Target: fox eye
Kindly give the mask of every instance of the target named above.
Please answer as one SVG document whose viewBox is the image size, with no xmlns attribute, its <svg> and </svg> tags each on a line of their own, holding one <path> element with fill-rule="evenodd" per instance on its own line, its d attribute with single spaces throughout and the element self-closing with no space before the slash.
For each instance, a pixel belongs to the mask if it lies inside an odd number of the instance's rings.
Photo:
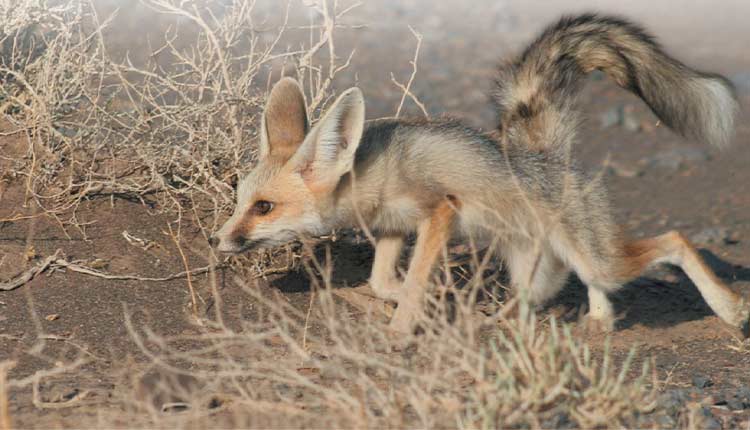
<svg viewBox="0 0 750 430">
<path fill-rule="evenodd" d="M 268 201 L 264 200 L 259 200 L 254 203 L 252 211 L 258 215 L 265 215 L 269 213 L 273 208 L 274 204 Z"/>
</svg>

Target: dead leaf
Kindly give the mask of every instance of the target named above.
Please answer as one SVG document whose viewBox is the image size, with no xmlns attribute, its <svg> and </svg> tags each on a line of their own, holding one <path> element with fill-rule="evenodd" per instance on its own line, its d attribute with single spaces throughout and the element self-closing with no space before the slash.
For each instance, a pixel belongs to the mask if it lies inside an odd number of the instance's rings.
<svg viewBox="0 0 750 430">
<path fill-rule="evenodd" d="M 265 339 L 265 343 L 269 345 L 270 346 L 287 346 L 287 342 L 280 336 L 278 335 L 274 335 Z"/>
<path fill-rule="evenodd" d="M 302 375 L 305 376 L 315 376 L 319 374 L 320 373 L 320 369 L 316 367 L 299 367 L 301 368 L 297 368 L 297 372 Z"/>
<path fill-rule="evenodd" d="M 27 262 L 32 260 L 38 257 L 38 255 L 36 251 L 34 246 L 32 245 L 27 248 L 24 254 L 24 257 Z"/>
<path fill-rule="evenodd" d="M 106 268 L 109 264 L 109 262 L 105 260 L 100 258 L 97 258 L 90 262 L 88 266 L 94 269 L 101 269 Z"/>
<path fill-rule="evenodd" d="M 58 314 L 50 314 L 45 317 L 45 319 L 48 321 L 54 321 L 60 318 Z"/>
</svg>

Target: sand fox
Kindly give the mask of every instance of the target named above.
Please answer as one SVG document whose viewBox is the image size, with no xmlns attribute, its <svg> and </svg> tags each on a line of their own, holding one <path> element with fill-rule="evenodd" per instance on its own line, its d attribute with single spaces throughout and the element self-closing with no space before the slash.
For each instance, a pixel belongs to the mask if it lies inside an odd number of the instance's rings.
<svg viewBox="0 0 750 430">
<path fill-rule="evenodd" d="M 720 318 L 750 336 L 749 312 L 745 301 L 719 280 L 688 241 L 678 231 L 635 241 L 625 240 L 615 224 L 603 184 L 596 177 L 585 174 L 568 158 L 568 150 L 575 141 L 579 118 L 572 105 L 587 73 L 598 70 L 645 101 L 664 124 L 681 134 L 719 146 L 729 144 L 737 103 L 732 85 L 723 76 L 695 71 L 666 54 L 642 28 L 619 18 L 589 14 L 563 18 L 545 29 L 519 56 L 499 69 L 495 94 L 499 120 L 498 128 L 489 135 L 453 121 L 378 120 L 366 123 L 364 98 L 358 87 L 345 90 L 315 126 L 310 128 L 303 92 L 293 79 L 283 78 L 272 89 L 262 118 L 259 163 L 239 185 L 236 212 L 210 240 L 219 251 L 230 253 L 283 244 L 301 235 L 316 235 L 365 222 L 377 239 L 370 283 L 377 296 L 399 302 L 389 327 L 398 332 L 409 331 L 420 308 L 434 266 L 451 236 L 493 236 L 516 289 L 523 290 L 531 303 L 541 303 L 559 292 L 571 270 L 588 286 L 589 318 L 610 328 L 615 316 L 607 295 L 651 266 L 662 262 L 680 266 Z M 417 232 L 415 247 L 404 279 L 399 281 L 396 269 L 405 236 Z"/>
</svg>

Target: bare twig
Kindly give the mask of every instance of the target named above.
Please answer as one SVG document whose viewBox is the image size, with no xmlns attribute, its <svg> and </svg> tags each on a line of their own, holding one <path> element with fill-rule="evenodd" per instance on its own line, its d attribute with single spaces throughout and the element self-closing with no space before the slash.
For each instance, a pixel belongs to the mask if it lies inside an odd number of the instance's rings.
<svg viewBox="0 0 750 430">
<path fill-rule="evenodd" d="M 7 375 L 8 371 L 15 366 L 15 362 L 11 361 L 0 362 L 0 430 L 9 430 L 12 428 L 9 408 L 7 386 Z"/>
<path fill-rule="evenodd" d="M 198 310 L 195 290 L 192 283 L 191 273 L 187 259 L 180 243 L 180 232 L 181 224 L 179 224 L 177 234 L 175 234 L 170 224 L 167 224 L 170 236 L 175 244 L 181 257 L 183 265 L 185 269 L 184 274 L 185 272 L 190 295 L 193 314 L 194 318 L 198 318 Z M 207 268 L 211 268 L 210 264 Z"/>
<path fill-rule="evenodd" d="M 416 76 L 418 69 L 417 64 L 421 47 L 423 37 L 410 26 L 409 29 L 415 38 L 417 42 L 413 59 L 409 62 L 412 66 L 412 72 L 406 84 L 405 85 L 397 81 L 391 72 L 391 80 L 398 88 L 402 90 L 402 95 L 394 117 L 398 118 L 400 115 L 407 96 L 420 108 L 425 118 L 429 118 L 429 115 L 424 104 L 412 93 L 411 88 Z"/>
<path fill-rule="evenodd" d="M 54 263 L 56 263 L 59 258 L 60 251 L 59 250 L 54 254 L 47 257 L 41 261 L 35 266 L 16 276 L 7 282 L 0 282 L 0 291 L 11 291 L 25 284 L 30 281 L 39 274 L 47 270 Z"/>
<path fill-rule="evenodd" d="M 163 282 L 190 276 L 206 273 L 211 269 L 210 265 L 191 270 L 187 270 L 177 273 L 162 277 L 147 277 L 128 274 L 124 275 L 110 274 L 76 263 L 68 261 L 59 257 L 62 251 L 58 250 L 55 254 L 44 259 L 35 266 L 18 275 L 11 280 L 7 282 L 0 283 L 0 291 L 9 291 L 17 288 L 25 284 L 43 272 L 52 269 L 64 268 L 71 271 L 108 280 L 155 282 Z"/>
</svg>

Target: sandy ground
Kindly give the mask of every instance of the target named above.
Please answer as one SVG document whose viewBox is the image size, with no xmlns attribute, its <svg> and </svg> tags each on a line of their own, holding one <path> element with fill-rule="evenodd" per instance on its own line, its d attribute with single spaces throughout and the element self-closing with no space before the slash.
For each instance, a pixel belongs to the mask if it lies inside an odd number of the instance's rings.
<svg viewBox="0 0 750 430">
<path fill-rule="evenodd" d="M 370 118 L 393 114 L 401 93 L 390 82 L 391 71 L 402 81 L 408 78 L 415 43 L 407 24 L 425 37 L 414 92 L 426 104 L 431 115 L 450 113 L 484 129 L 492 127 L 493 115 L 487 96 L 495 64 L 504 56 L 514 52 L 548 21 L 561 13 L 593 9 L 626 15 L 647 26 L 672 53 L 697 67 L 724 73 L 733 78 L 746 105 L 750 91 L 750 31 L 745 21 L 750 14 L 750 3 L 742 0 L 665 2 L 616 2 L 610 1 L 438 2 L 417 0 L 366 3 L 351 17 L 352 23 L 367 22 L 367 27 L 346 31 L 340 49 L 357 48 L 351 73 L 336 84 L 342 88 L 355 82 L 365 90 Z M 619 220 L 632 236 L 645 236 L 676 228 L 697 240 L 709 264 L 738 291 L 750 296 L 750 143 L 749 111 L 740 112 L 737 134 L 730 149 L 720 151 L 687 141 L 655 125 L 655 118 L 638 99 L 604 81 L 592 81 L 579 101 L 587 119 L 575 154 L 591 169 L 602 169 L 608 157 L 617 168 L 605 170 Z M 97 359 L 86 368 L 84 379 L 66 380 L 41 390 L 48 400 L 74 389 L 90 391 L 89 406 L 58 411 L 38 410 L 30 401 L 30 392 L 16 392 L 11 399 L 11 413 L 19 426 L 35 427 L 74 421 L 78 415 L 94 417 L 128 384 L 119 370 L 124 356 L 140 359 L 122 321 L 125 310 L 164 335 L 191 333 L 186 310 L 189 297 L 184 280 L 154 283 L 103 280 L 77 274 L 60 272 L 38 278 L 16 291 L 0 293 L 0 359 L 18 358 L 12 377 L 28 375 L 46 363 L 25 353 L 40 331 L 75 341 L 50 341 L 49 349 L 61 357 L 72 357 L 83 347 Z M 750 353 L 732 350 L 733 334 L 712 314 L 693 286 L 681 273 L 664 268 L 627 286 L 614 298 L 622 319 L 612 341 L 616 356 L 623 357 L 632 345 L 638 345 L 642 360 L 652 356 L 667 388 L 697 396 L 714 396 L 709 412 L 719 424 L 727 428 L 748 420 L 750 410 L 726 406 L 738 390 L 750 386 Z M 68 239 L 51 219 L 0 223 L 0 279 L 7 279 L 28 263 L 21 257 L 29 244 L 43 257 L 61 248 L 68 257 L 107 260 L 109 272 L 160 276 L 182 270 L 181 258 L 164 232 L 169 218 L 157 215 L 136 202 L 106 200 L 86 203 L 78 217 L 92 222 L 86 241 L 73 231 Z M 348 282 L 364 282 L 371 259 L 368 245 L 343 249 L 334 247 L 334 263 L 346 268 Z M 308 280 L 302 275 L 273 281 L 262 288 L 280 289 L 294 303 L 303 306 L 309 301 Z M 239 316 L 247 299 L 241 292 L 227 289 L 221 291 L 227 316 Z M 576 308 L 585 303 L 579 282 L 572 280 L 565 293 L 552 304 Z M 10 186 L 1 196 L 0 215 L 24 200 L 21 186 Z M 186 233 L 191 246 L 190 262 L 194 267 L 205 264 L 200 255 L 206 244 L 195 231 Z M 120 233 L 124 231 L 159 242 L 160 246 L 147 250 L 130 247 Z M 639 127 L 603 124 L 621 108 Z M 123 10 L 120 25 L 127 29 L 134 19 L 147 20 L 138 8 Z M 200 291 L 206 293 L 208 281 L 200 276 L 194 279 Z M 407 105 L 408 112 L 418 113 L 413 105 Z M 2 145 L 15 144 L 7 138 Z"/>
</svg>

